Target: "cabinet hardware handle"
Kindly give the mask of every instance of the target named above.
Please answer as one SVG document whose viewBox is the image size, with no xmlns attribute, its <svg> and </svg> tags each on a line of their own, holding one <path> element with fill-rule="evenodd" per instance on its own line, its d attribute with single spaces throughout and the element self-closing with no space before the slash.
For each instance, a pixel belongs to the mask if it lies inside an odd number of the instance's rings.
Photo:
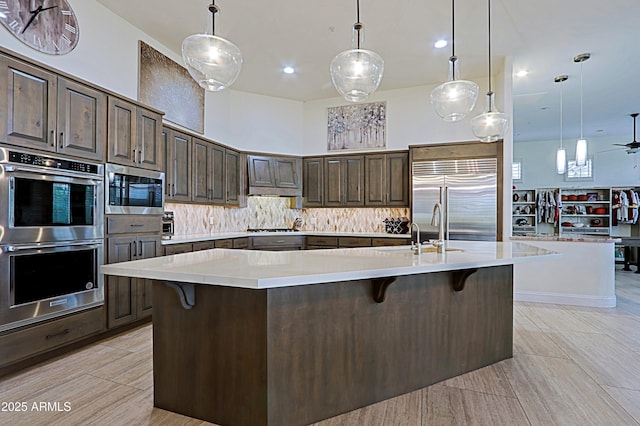
<svg viewBox="0 0 640 426">
<path fill-rule="evenodd" d="M 131 227 L 140 227 L 144 226 L 144 224 L 130 224 Z"/>
<path fill-rule="evenodd" d="M 64 147 L 64 133 L 62 132 L 60 132 L 59 136 L 58 145 L 60 149 L 63 149 Z"/>
<path fill-rule="evenodd" d="M 133 159 L 133 162 L 136 163 L 136 149 L 133 149 L 132 155 Z"/>
<path fill-rule="evenodd" d="M 70 333 L 71 330 L 67 328 L 68 329 L 65 329 L 60 332 L 52 334 L 46 335 L 45 338 L 46 340 L 60 336 L 66 335 L 66 334 Z"/>
<path fill-rule="evenodd" d="M 138 241 L 139 256 L 142 256 L 143 255 L 142 250 L 142 241 Z"/>
<path fill-rule="evenodd" d="M 50 144 L 53 148 L 55 145 L 55 134 L 54 130 L 51 130 L 50 135 Z"/>
<path fill-rule="evenodd" d="M 172 184 L 173 192 L 172 196 L 175 197 L 176 195 L 175 183 Z"/>
</svg>

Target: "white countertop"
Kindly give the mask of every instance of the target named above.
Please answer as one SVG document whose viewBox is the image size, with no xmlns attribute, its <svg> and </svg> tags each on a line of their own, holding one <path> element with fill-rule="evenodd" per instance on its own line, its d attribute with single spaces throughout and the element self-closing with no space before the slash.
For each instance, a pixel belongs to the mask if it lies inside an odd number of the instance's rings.
<svg viewBox="0 0 640 426">
<path fill-rule="evenodd" d="M 253 236 L 313 236 L 336 237 L 354 237 L 377 238 L 399 238 L 410 239 L 410 233 L 404 234 L 374 233 L 334 232 L 307 231 L 302 230 L 293 232 L 257 232 L 237 231 L 203 234 L 176 235 L 169 239 L 162 239 L 162 245 L 168 245 L 193 242 L 214 240 L 232 238 L 237 238 Z"/>
<path fill-rule="evenodd" d="M 104 265 L 100 269 L 104 274 L 202 284 L 259 289 L 416 274 L 504 265 L 557 257 L 558 253 L 518 242 L 491 242 L 447 241 L 448 247 L 463 251 L 449 251 L 444 254 L 431 253 L 413 254 L 410 248 L 406 246 L 273 252 L 269 251 L 214 249 L 155 258 Z"/>
<path fill-rule="evenodd" d="M 570 242 L 604 243 L 618 243 L 622 241 L 620 237 L 602 236 L 577 235 L 569 236 L 547 235 L 537 234 L 522 236 L 513 236 L 509 238 L 514 241 L 530 241 L 534 242 L 539 241 L 547 241 Z"/>
</svg>

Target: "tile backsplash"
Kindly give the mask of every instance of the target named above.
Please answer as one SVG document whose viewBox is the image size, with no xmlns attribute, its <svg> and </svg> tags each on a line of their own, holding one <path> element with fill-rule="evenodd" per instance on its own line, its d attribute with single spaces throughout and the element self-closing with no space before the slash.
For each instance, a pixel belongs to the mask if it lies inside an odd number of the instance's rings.
<svg viewBox="0 0 640 426">
<path fill-rule="evenodd" d="M 217 206 L 194 205 L 188 204 L 166 203 L 165 210 L 173 211 L 175 216 L 175 235 L 182 235 L 237 231 L 243 231 L 249 228 L 290 228 L 297 217 L 303 218 L 303 225 L 301 229 L 309 231 L 350 232 L 384 232 L 384 225 L 383 220 L 388 217 L 410 217 L 410 212 L 408 208 L 329 208 L 295 209 L 289 208 L 289 199 L 285 197 L 253 196 L 248 198 L 246 208 L 228 208 Z"/>
</svg>

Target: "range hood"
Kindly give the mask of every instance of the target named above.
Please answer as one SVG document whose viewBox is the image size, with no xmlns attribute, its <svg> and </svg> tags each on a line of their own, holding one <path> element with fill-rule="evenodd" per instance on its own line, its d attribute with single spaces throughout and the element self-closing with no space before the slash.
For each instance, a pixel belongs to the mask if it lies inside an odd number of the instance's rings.
<svg viewBox="0 0 640 426">
<path fill-rule="evenodd" d="M 298 197 L 302 196 L 302 159 L 299 157 L 256 155 L 248 155 L 248 178 L 249 184 L 248 195 L 266 195 L 292 197 Z"/>
</svg>

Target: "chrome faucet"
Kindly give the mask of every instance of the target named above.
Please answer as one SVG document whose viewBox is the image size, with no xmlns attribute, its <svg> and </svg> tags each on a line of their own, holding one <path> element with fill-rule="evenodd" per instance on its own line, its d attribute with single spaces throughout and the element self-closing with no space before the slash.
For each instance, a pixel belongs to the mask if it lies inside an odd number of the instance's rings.
<svg viewBox="0 0 640 426">
<path fill-rule="evenodd" d="M 443 253 L 445 250 L 444 222 L 445 224 L 444 216 L 441 203 L 437 201 L 434 206 L 432 218 L 431 222 L 431 226 L 439 226 L 438 240 L 430 242 L 436 247 L 438 253 Z"/>
<path fill-rule="evenodd" d="M 416 228 L 416 240 L 414 244 L 413 237 L 413 233 L 411 236 L 411 250 L 412 248 L 414 254 L 419 255 L 421 250 L 420 245 L 420 229 L 417 223 L 412 222 L 410 225 L 410 232 L 412 233 L 414 225 Z"/>
</svg>

